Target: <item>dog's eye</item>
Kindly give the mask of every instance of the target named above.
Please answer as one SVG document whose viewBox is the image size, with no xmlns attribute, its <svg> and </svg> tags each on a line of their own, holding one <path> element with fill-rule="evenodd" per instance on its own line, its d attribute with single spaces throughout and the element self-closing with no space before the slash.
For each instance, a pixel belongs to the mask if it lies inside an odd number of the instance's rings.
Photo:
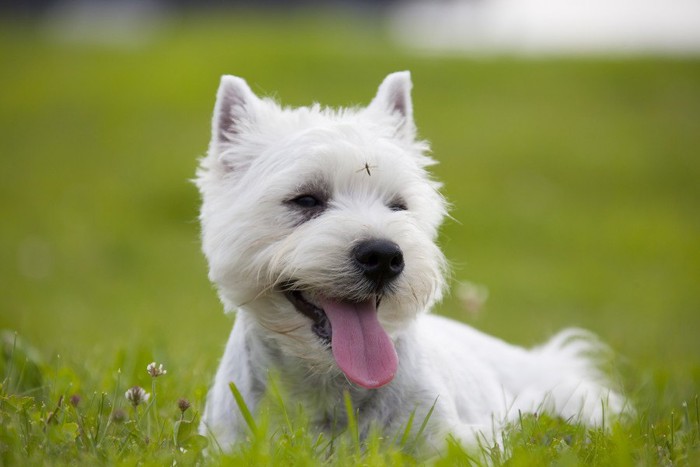
<svg viewBox="0 0 700 467">
<path fill-rule="evenodd" d="M 403 200 L 395 200 L 390 203 L 388 207 L 393 211 L 404 211 L 408 210 L 408 208 L 406 204 Z"/>
<path fill-rule="evenodd" d="M 319 207 L 322 205 L 321 201 L 314 196 L 310 195 L 301 195 L 291 200 L 293 203 L 302 208 L 314 208 Z"/>
</svg>

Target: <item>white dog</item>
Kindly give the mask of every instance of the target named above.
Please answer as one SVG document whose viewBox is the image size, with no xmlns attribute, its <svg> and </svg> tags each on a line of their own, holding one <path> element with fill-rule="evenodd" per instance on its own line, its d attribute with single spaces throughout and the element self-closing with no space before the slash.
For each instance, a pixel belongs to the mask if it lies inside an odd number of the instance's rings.
<svg viewBox="0 0 700 467">
<path fill-rule="evenodd" d="M 349 391 L 362 435 L 373 423 L 389 431 L 402 429 L 415 409 L 417 421 L 423 419 L 436 401 L 429 425 L 429 438 L 437 442 L 449 432 L 467 443 L 523 412 L 543 411 L 591 424 L 601 423 L 605 414 L 621 412 L 625 400 L 610 389 L 589 355 L 598 345 L 583 331 L 563 331 L 542 347 L 529 350 L 513 346 L 457 322 L 427 313 L 443 293 L 446 262 L 435 241 L 447 206 L 426 169 L 432 163 L 426 141 L 416 140 L 408 71 L 388 75 L 367 108 L 333 110 L 317 106 L 286 109 L 269 99 L 259 99 L 240 77 L 223 76 L 214 109 L 212 138 L 207 156 L 202 159 L 196 182 L 203 197 L 201 216 L 203 249 L 209 263 L 209 274 L 227 311 L 237 310 L 236 320 L 207 402 L 200 430 L 226 449 L 246 436 L 246 426 L 228 385 L 234 381 L 251 411 L 255 409 L 265 392 L 270 369 L 277 373 L 288 394 L 306 407 L 307 413 L 320 430 L 344 425 L 343 392 Z"/>
</svg>

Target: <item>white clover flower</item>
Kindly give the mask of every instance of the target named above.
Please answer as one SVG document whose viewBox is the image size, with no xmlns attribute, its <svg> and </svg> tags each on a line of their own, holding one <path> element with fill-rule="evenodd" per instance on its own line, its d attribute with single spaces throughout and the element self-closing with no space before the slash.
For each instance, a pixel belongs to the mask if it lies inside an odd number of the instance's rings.
<svg viewBox="0 0 700 467">
<path fill-rule="evenodd" d="M 143 403 L 147 402 L 151 395 L 145 391 L 142 387 L 138 386 L 134 386 L 126 391 L 125 396 L 128 401 L 135 407 Z"/>
<path fill-rule="evenodd" d="M 161 364 L 157 366 L 156 362 L 151 362 L 147 367 L 147 371 L 151 377 L 155 378 L 163 375 L 167 374 L 167 370 L 164 369 L 162 364 Z"/>
</svg>

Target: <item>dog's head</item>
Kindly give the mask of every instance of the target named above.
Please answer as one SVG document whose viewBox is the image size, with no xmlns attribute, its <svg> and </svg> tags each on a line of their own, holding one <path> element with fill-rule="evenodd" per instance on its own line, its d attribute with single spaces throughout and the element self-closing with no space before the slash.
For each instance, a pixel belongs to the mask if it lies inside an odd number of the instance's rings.
<svg viewBox="0 0 700 467">
<path fill-rule="evenodd" d="M 397 369 L 397 359 L 392 340 L 415 316 L 441 298 L 445 261 L 434 240 L 445 213 L 445 203 L 425 168 L 435 162 L 427 156 L 428 144 L 416 139 L 410 93 L 411 83 L 408 71 L 389 75 L 380 86 L 375 98 L 366 108 L 333 110 L 319 107 L 283 108 L 271 100 L 258 98 L 241 78 L 224 76 L 219 87 L 213 119 L 213 132 L 208 154 L 202 161 L 196 181 L 203 198 L 201 214 L 203 250 L 209 262 L 211 280 L 216 284 L 226 309 L 250 312 L 283 354 L 302 358 L 310 368 L 325 373 L 340 370 L 353 382 L 370 389 L 389 383 Z"/>
</svg>

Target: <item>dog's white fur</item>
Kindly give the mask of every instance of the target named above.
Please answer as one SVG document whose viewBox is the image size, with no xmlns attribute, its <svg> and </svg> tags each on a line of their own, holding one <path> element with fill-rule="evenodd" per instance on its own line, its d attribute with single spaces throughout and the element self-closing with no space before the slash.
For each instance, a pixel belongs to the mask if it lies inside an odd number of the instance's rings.
<svg viewBox="0 0 700 467">
<path fill-rule="evenodd" d="M 447 206 L 426 169 L 431 163 L 427 142 L 417 139 L 412 114 L 410 73 L 404 71 L 387 76 L 369 107 L 335 110 L 319 107 L 283 108 L 270 99 L 259 99 L 242 79 L 224 75 L 218 92 L 208 155 L 202 159 L 196 182 L 203 197 L 201 216 L 203 249 L 209 263 L 209 274 L 227 311 L 237 311 L 236 321 L 208 398 L 200 429 L 225 449 L 244 438 L 246 428 L 228 384 L 234 381 L 249 408 L 254 411 L 266 389 L 270 369 L 276 371 L 289 396 L 302 403 L 319 430 L 344 424 L 343 393 L 347 389 L 358 412 L 362 434 L 374 423 L 389 431 L 403 428 L 413 410 L 421 421 L 437 399 L 429 426 L 429 436 L 440 441 L 448 432 L 468 442 L 524 412 L 543 411 L 597 425 L 607 415 L 621 412 L 625 400 L 611 390 L 590 355 L 599 346 L 587 332 L 565 330 L 543 346 L 528 350 L 511 345 L 457 322 L 427 313 L 444 289 L 445 260 L 435 241 Z M 312 331 L 312 320 L 298 312 L 280 289 L 291 282 L 308 297 L 323 295 L 354 301 L 367 299 L 369 293 L 350 257 L 353 246 L 360 241 L 374 238 L 388 239 L 399 245 L 406 263 L 402 273 L 384 291 L 378 310 L 379 321 L 394 343 L 399 367 L 391 383 L 377 389 L 367 389 L 349 382 L 329 351 L 329 344 Z M 328 196 L 323 210 L 311 217 L 289 201 L 316 189 Z M 397 201 L 406 205 L 392 210 Z"/>
</svg>

